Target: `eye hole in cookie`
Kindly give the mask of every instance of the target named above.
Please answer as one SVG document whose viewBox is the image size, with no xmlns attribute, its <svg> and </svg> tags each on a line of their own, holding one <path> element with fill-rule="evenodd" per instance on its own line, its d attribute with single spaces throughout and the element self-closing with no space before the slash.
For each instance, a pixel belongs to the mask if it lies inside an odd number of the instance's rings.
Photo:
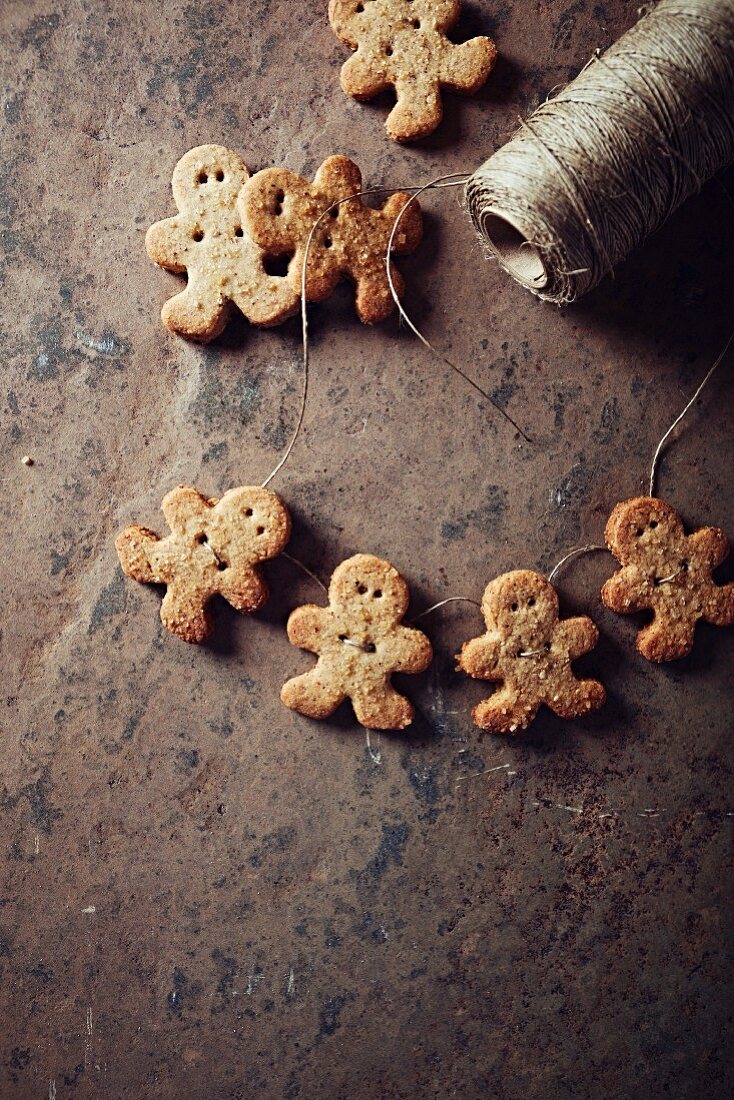
<svg viewBox="0 0 734 1100">
<path fill-rule="evenodd" d="M 198 228 L 193 231 L 192 236 L 192 240 L 197 243 L 201 242 L 204 238 L 204 231 Z"/>
<path fill-rule="evenodd" d="M 381 589 L 378 589 L 374 591 L 374 597 L 378 599 L 382 598 L 383 593 Z"/>
<path fill-rule="evenodd" d="M 324 248 L 329 249 L 332 247 L 333 243 L 331 236 L 324 236 L 323 242 Z"/>
<path fill-rule="evenodd" d="M 682 560 L 680 567 L 683 572 L 687 572 L 689 567 L 689 565 L 688 561 L 684 560 L 683 562 Z"/>
<path fill-rule="evenodd" d="M 205 533 L 201 533 L 196 537 L 196 541 L 201 545 L 208 544 L 208 538 Z"/>
<path fill-rule="evenodd" d="M 651 529 L 655 529 L 658 525 L 658 521 L 656 520 L 651 520 L 649 525 Z"/>
<path fill-rule="evenodd" d="M 517 612 L 519 606 L 517 602 L 513 602 L 511 605 L 511 611 L 513 612 Z"/>
<path fill-rule="evenodd" d="M 641 538 L 644 533 L 644 529 L 640 527 L 638 527 L 635 532 L 636 536 L 636 537 Z"/>
<path fill-rule="evenodd" d="M 198 174 L 196 182 L 200 185 L 206 184 L 208 181 L 208 175 L 206 171 L 202 170 Z"/>
<path fill-rule="evenodd" d="M 225 178 L 224 172 L 220 169 L 215 172 L 215 178 L 217 182 L 223 182 Z"/>
<path fill-rule="evenodd" d="M 259 525 L 256 529 L 256 533 L 258 536 L 262 536 L 265 532 L 265 527 Z"/>
<path fill-rule="evenodd" d="M 545 652 L 549 652 L 551 648 L 551 644 L 549 642 L 545 642 L 543 648 Z"/>
<path fill-rule="evenodd" d="M 285 200 L 285 193 L 283 190 L 279 190 L 275 193 L 274 200 L 274 205 L 273 212 L 275 216 L 280 216 L 283 212 L 283 204 Z"/>
<path fill-rule="evenodd" d="M 253 515 L 253 509 L 248 507 L 245 511 L 245 516 L 249 518 Z"/>
<path fill-rule="evenodd" d="M 360 14 L 364 12 L 364 6 L 362 3 L 358 3 L 356 7 L 356 13 Z"/>
<path fill-rule="evenodd" d="M 234 233 L 235 237 L 239 238 L 243 237 L 243 230 L 241 226 L 236 226 L 234 230 Z"/>
<path fill-rule="evenodd" d="M 363 583 L 359 582 L 355 582 L 355 586 L 357 591 L 360 595 L 364 595 L 367 591 L 367 587 Z"/>
<path fill-rule="evenodd" d="M 530 597 L 527 602 L 527 606 L 529 607 L 533 607 L 535 605 L 536 601 L 535 597 Z"/>
<path fill-rule="evenodd" d="M 389 45 L 390 46 L 387 46 L 385 50 L 385 54 L 389 57 L 393 55 L 393 47 Z"/>
<path fill-rule="evenodd" d="M 228 567 L 227 563 L 220 558 L 217 562 L 217 570 L 221 572 L 227 569 Z"/>
<path fill-rule="evenodd" d="M 263 266 L 266 274 L 276 277 L 283 277 L 287 275 L 291 256 L 287 254 L 275 256 L 273 255 L 266 255 L 263 260 Z"/>
<path fill-rule="evenodd" d="M 420 29 L 421 25 L 421 23 L 419 19 L 413 19 L 412 22 L 412 27 L 416 29 Z"/>
</svg>

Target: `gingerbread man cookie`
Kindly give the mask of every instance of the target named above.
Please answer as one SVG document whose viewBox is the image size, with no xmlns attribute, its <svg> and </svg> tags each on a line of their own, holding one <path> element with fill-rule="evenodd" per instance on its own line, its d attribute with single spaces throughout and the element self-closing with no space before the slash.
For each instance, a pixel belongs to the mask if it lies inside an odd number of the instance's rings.
<svg viewBox="0 0 734 1100">
<path fill-rule="evenodd" d="M 158 265 L 177 274 L 188 272 L 187 288 L 164 304 L 161 315 L 168 328 L 181 335 L 202 342 L 209 342 L 224 330 L 233 302 L 253 325 L 275 326 L 297 311 L 298 295 L 287 278 L 267 274 L 266 255 L 244 232 L 236 204 L 237 195 L 249 176 L 248 170 L 237 154 L 219 145 L 205 145 L 189 150 L 177 164 L 173 175 L 172 188 L 179 214 L 150 226 L 146 236 L 146 246 L 149 257 Z"/>
<path fill-rule="evenodd" d="M 308 605 L 297 608 L 290 616 L 287 629 L 290 642 L 319 656 L 315 669 L 286 682 L 280 696 L 288 707 L 306 716 L 319 719 L 329 717 L 345 698 L 350 698 L 357 718 L 366 728 L 398 730 L 409 725 L 415 712 L 411 703 L 391 686 L 391 673 L 418 673 L 427 668 L 432 658 L 431 644 L 424 634 L 400 623 L 408 608 L 409 594 L 405 581 L 390 563 L 370 555 L 358 554 L 341 563 L 334 572 L 329 587 L 329 607 Z"/>
<path fill-rule="evenodd" d="M 208 499 L 191 486 L 178 486 L 163 499 L 162 510 L 172 533 L 162 539 L 145 527 L 130 526 L 121 532 L 115 543 L 123 571 L 138 582 L 163 584 L 167 586 L 160 613 L 164 626 L 186 642 L 202 643 L 210 636 L 213 628 L 210 604 L 214 596 L 220 595 L 237 610 L 253 612 L 266 602 L 269 591 L 258 564 L 278 555 L 289 541 L 291 526 L 289 513 L 277 494 L 260 487 L 239 487 L 228 491 L 220 500 Z"/>
<path fill-rule="evenodd" d="M 459 45 L 450 41 L 446 33 L 455 25 L 460 13 L 460 0 L 329 0 L 329 17 L 332 28 L 339 39 L 356 52 L 344 65 L 341 72 L 341 85 L 346 94 L 358 100 L 366 100 L 389 88 L 394 88 L 397 102 L 386 121 L 388 135 L 400 143 L 429 135 L 442 121 L 441 87 L 467 95 L 475 93 L 485 82 L 496 60 L 496 47 L 489 37 L 481 36 Z"/>
<path fill-rule="evenodd" d="M 371 324 L 385 319 L 395 308 L 386 273 L 386 253 L 394 223 L 411 196 L 400 191 L 390 197 L 380 209 L 369 208 L 358 197 L 335 207 L 314 232 L 309 249 L 306 293 L 309 300 L 323 301 L 342 279 L 349 279 L 355 284 L 357 313 L 364 323 Z M 293 287 L 300 295 L 304 257 L 309 236 L 316 220 L 336 202 L 362 191 L 361 172 L 354 162 L 343 156 L 332 156 L 321 165 L 312 183 L 285 169 L 266 169 L 254 175 L 241 192 L 238 203 L 244 227 L 258 245 L 272 255 L 295 255 L 287 272 Z M 415 251 L 422 237 L 422 215 L 415 201 L 405 210 L 393 242 L 394 253 L 403 254 Z M 391 272 L 397 294 L 402 295 L 404 283 L 400 273 L 392 265 Z"/>
<path fill-rule="evenodd" d="M 636 648 L 647 660 L 660 662 L 681 658 L 689 653 L 693 644 L 696 623 L 701 619 L 722 626 L 734 624 L 734 583 L 718 586 L 712 576 L 712 570 L 724 561 L 729 551 L 728 540 L 721 529 L 706 526 L 686 536 L 681 518 L 673 508 L 657 498 L 639 497 L 616 505 L 606 525 L 605 536 L 608 547 L 623 567 L 603 585 L 601 596 L 605 605 L 613 611 L 624 614 L 645 610 L 653 611 L 653 620 L 637 634 Z"/>
<path fill-rule="evenodd" d="M 465 644 L 457 658 L 459 669 L 478 679 L 501 682 L 502 686 L 488 699 L 481 702 L 473 711 L 474 720 L 480 728 L 495 733 L 513 733 L 528 727 L 543 703 L 561 718 L 575 718 L 601 706 L 607 697 L 603 685 L 596 680 L 577 680 L 570 663 L 592 649 L 598 641 L 598 631 L 592 620 L 585 616 L 560 621 L 557 593 L 546 577 L 533 571 L 517 570 L 500 576 L 487 585 L 481 605 L 488 631 Z"/>
</svg>

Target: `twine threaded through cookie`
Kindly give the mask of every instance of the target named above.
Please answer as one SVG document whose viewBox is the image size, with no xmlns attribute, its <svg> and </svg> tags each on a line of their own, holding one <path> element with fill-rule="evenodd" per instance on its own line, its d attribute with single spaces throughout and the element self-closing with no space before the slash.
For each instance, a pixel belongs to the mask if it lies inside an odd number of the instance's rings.
<svg viewBox="0 0 734 1100">
<path fill-rule="evenodd" d="M 512 277 L 541 298 L 558 303 L 574 301 L 593 287 L 700 187 L 734 157 L 734 4 L 729 0 L 662 0 L 601 56 L 598 52 L 571 83 L 543 103 L 508 143 L 487 160 L 467 182 L 466 195 L 470 214 L 490 253 Z"/>
</svg>

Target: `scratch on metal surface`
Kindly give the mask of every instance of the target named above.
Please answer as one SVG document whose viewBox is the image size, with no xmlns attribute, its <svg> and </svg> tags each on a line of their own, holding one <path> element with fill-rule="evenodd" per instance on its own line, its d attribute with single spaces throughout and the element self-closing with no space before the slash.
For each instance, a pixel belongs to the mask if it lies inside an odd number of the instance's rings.
<svg viewBox="0 0 734 1100">
<path fill-rule="evenodd" d="M 36 832 L 34 842 L 34 853 L 36 856 L 39 855 L 40 847 L 40 836 Z"/>
<path fill-rule="evenodd" d="M 57 1093 L 56 1090 L 56 1084 L 54 1079 L 51 1079 L 49 1083 L 49 1090 L 48 1094 L 49 1100 L 56 1100 Z"/>
<path fill-rule="evenodd" d="M 295 992 L 295 978 L 293 969 L 291 968 L 289 972 L 288 978 L 287 982 L 286 993 L 289 997 L 293 996 Z"/>
<path fill-rule="evenodd" d="M 96 906 L 92 905 L 82 909 L 81 912 L 84 914 L 92 914 L 96 913 Z"/>
<path fill-rule="evenodd" d="M 475 773 L 457 778 L 456 785 L 463 782 L 476 778 L 484 774 L 489 774 L 504 769 L 510 769 L 510 763 L 505 763 L 489 768 L 482 769 L 482 770 Z M 511 772 L 508 774 L 518 774 L 515 772 Z"/>
</svg>

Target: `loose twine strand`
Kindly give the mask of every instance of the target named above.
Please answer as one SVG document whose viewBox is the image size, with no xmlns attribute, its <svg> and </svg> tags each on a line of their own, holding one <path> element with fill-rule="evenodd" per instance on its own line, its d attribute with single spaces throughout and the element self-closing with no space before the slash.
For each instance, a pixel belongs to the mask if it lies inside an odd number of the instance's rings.
<svg viewBox="0 0 734 1100">
<path fill-rule="evenodd" d="M 308 261 L 314 236 L 322 222 L 335 210 L 345 203 L 368 196 L 393 194 L 402 191 L 414 193 L 398 214 L 393 225 L 386 251 L 386 269 L 389 287 L 402 319 L 426 347 L 467 382 L 505 418 L 528 443 L 532 442 L 523 430 L 506 411 L 461 368 L 436 349 L 419 330 L 403 308 L 394 286 L 391 267 L 393 243 L 399 225 L 409 205 L 427 190 L 449 187 L 464 186 L 469 177 L 468 173 L 450 173 L 436 178 L 425 184 L 396 187 L 377 187 L 359 191 L 336 201 L 323 211 L 313 224 L 307 238 L 301 275 L 301 310 L 303 383 L 300 406 L 295 429 L 283 454 L 271 472 L 262 483 L 263 488 L 267 487 L 287 462 L 302 430 L 307 402 L 309 382 L 310 351 L 307 290 Z"/>
<path fill-rule="evenodd" d="M 662 0 L 601 56 L 597 51 L 574 81 L 546 100 L 519 128 L 514 137 L 487 160 L 466 183 L 467 203 L 476 228 L 491 254 L 510 274 L 539 297 L 558 303 L 575 300 L 590 289 L 734 157 L 734 4 L 729 0 Z M 535 254 L 536 263 L 528 265 L 526 249 Z"/>
</svg>

